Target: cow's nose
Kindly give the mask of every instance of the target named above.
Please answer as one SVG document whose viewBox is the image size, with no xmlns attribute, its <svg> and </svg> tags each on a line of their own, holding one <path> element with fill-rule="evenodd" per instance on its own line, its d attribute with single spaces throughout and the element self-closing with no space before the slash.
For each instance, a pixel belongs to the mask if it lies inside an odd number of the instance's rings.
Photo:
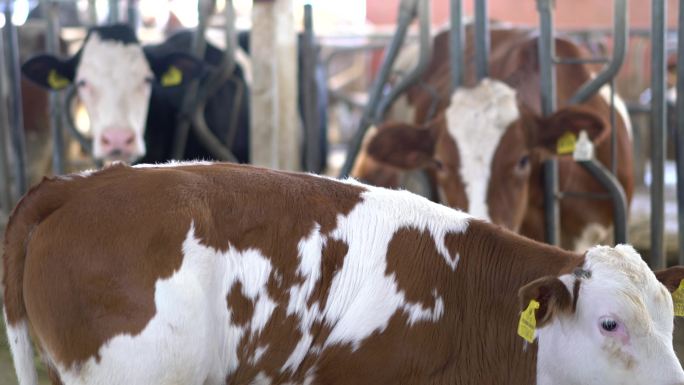
<svg viewBox="0 0 684 385">
<path fill-rule="evenodd" d="M 128 129 L 107 129 L 102 133 L 101 142 L 102 149 L 104 154 L 131 154 L 135 148 L 135 135 L 133 131 Z"/>
</svg>

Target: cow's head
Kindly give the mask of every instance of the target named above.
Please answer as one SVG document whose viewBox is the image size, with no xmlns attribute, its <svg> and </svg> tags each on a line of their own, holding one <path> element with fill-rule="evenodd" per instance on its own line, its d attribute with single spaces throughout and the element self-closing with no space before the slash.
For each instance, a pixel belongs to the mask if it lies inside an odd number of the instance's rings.
<svg viewBox="0 0 684 385">
<path fill-rule="evenodd" d="M 531 300 L 536 300 L 540 305 L 535 314 L 537 326 L 536 334 L 538 346 L 538 384 L 613 384 L 618 385 L 645 384 L 684 385 L 684 373 L 673 349 L 673 303 L 671 294 L 679 285 L 684 276 L 684 268 L 677 267 L 653 273 L 631 246 L 619 245 L 615 248 L 603 246 L 594 247 L 587 252 L 584 265 L 573 272 L 559 276 L 546 276 L 528 284 L 519 290 L 522 309 L 526 309 Z"/>
<path fill-rule="evenodd" d="M 522 222 L 527 205 L 529 179 L 534 168 L 555 149 L 558 139 L 568 131 L 576 135 L 584 129 L 594 139 L 605 131 L 606 124 L 598 115 L 580 107 L 565 107 L 546 119 L 536 116 L 518 103 L 515 91 L 503 83 L 493 80 L 484 80 L 476 88 L 456 90 L 447 110 L 424 126 L 401 123 L 391 123 L 381 126 L 365 146 L 366 153 L 373 161 L 372 167 L 356 167 L 361 172 L 353 175 L 374 185 L 374 175 L 382 175 L 388 180 L 387 176 L 402 170 L 427 169 L 434 174 L 438 191 L 444 203 L 517 231 Z"/>
<path fill-rule="evenodd" d="M 93 143 L 93 155 L 96 159 L 133 161 L 145 154 L 144 132 L 150 97 L 153 87 L 172 87 L 181 85 L 199 75 L 202 64 L 191 56 L 183 53 L 172 53 L 159 58 L 147 54 L 130 28 L 124 25 L 95 27 L 90 31 L 81 50 L 73 57 L 65 60 L 49 55 L 39 55 L 27 61 L 22 67 L 22 71 L 29 79 L 50 90 L 61 90 L 74 83 L 77 88 L 79 97 L 89 114 Z"/>
</svg>

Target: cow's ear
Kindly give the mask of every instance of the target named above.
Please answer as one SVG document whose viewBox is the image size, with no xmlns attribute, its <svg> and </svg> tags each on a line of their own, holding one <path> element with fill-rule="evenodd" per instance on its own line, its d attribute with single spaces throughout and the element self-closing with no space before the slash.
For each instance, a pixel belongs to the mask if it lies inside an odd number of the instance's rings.
<svg viewBox="0 0 684 385">
<path fill-rule="evenodd" d="M 679 288 L 681 284 L 684 279 L 684 266 L 675 266 L 669 268 L 657 271 L 655 273 L 656 278 L 672 293 Z"/>
<path fill-rule="evenodd" d="M 375 160 L 382 163 L 406 170 L 434 167 L 440 164 L 434 157 L 436 143 L 438 133 L 434 125 L 429 125 L 422 127 L 415 125 L 404 123 L 389 123 L 378 127 L 377 133 L 370 141 L 366 149 L 369 156 Z"/>
<path fill-rule="evenodd" d="M 170 87 L 181 86 L 186 84 L 200 76 L 204 67 L 204 63 L 193 56 L 185 53 L 175 52 L 158 58 L 147 55 L 151 67 L 157 81 L 162 87 Z"/>
<path fill-rule="evenodd" d="M 538 279 L 520 288 L 518 293 L 522 311 L 527 310 L 533 300 L 540 305 L 534 312 L 536 320 L 536 327 L 541 327 L 548 323 L 554 316 L 563 312 L 571 311 L 572 305 L 572 300 L 571 295 L 567 287 L 558 277 L 552 276 L 546 276 Z"/>
<path fill-rule="evenodd" d="M 544 147 L 557 154 L 571 154 L 574 150 L 574 144 L 578 137 L 581 131 L 585 131 L 592 142 L 604 134 L 609 127 L 605 119 L 588 108 L 579 106 L 569 106 L 560 109 L 549 117 L 536 119 L 535 130 L 536 145 Z"/>
<path fill-rule="evenodd" d="M 42 87 L 51 90 L 60 90 L 66 88 L 73 82 L 75 71 L 73 61 L 63 61 L 53 55 L 41 54 L 30 59 L 22 65 L 22 73 L 30 80 Z"/>
</svg>

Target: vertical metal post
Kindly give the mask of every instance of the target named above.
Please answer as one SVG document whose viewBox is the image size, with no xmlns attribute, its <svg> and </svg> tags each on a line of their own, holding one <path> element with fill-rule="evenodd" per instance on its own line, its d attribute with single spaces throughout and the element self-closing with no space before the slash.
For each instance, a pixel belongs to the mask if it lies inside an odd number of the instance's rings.
<svg viewBox="0 0 684 385">
<path fill-rule="evenodd" d="M 50 127 L 53 144 L 52 165 L 53 174 L 57 175 L 64 174 L 65 170 L 64 161 L 64 154 L 63 131 L 62 125 L 63 121 L 63 112 L 64 100 L 62 92 L 51 92 L 49 96 L 50 120 Z M 46 21 L 46 44 L 47 52 L 53 55 L 59 56 L 59 32 L 60 28 L 59 21 L 59 13 L 58 2 L 51 0 L 41 0 L 40 4 Z"/>
<path fill-rule="evenodd" d="M 537 7 L 540 17 L 540 35 L 538 42 L 541 90 L 541 108 L 543 116 L 547 116 L 553 113 L 556 108 L 556 81 L 555 68 L 553 62 L 555 55 L 555 43 L 552 12 L 555 5 L 555 0 L 537 0 Z"/>
<path fill-rule="evenodd" d="M 119 22 L 119 0 L 109 0 L 109 12 L 108 19 L 110 24 L 114 24 Z"/>
<path fill-rule="evenodd" d="M 489 26 L 487 6 L 487 0 L 475 0 L 475 58 L 477 79 L 480 80 L 488 76 L 488 69 L 490 46 L 490 41 Z"/>
<path fill-rule="evenodd" d="M 544 197 L 545 227 L 545 234 L 546 242 L 553 245 L 560 245 L 560 215 L 559 194 L 560 194 L 558 170 L 558 159 L 554 157 L 544 162 L 544 184 L 545 182 Z"/>
<path fill-rule="evenodd" d="M 137 0 L 127 0 L 127 24 L 134 30 L 136 30 L 137 22 L 138 24 Z"/>
<path fill-rule="evenodd" d="M 94 26 L 98 24 L 98 18 L 96 0 L 88 0 L 88 22 L 90 26 Z"/>
<path fill-rule="evenodd" d="M 302 48 L 303 54 L 302 77 L 302 95 L 304 115 L 304 125 L 306 129 L 306 170 L 310 172 L 316 172 L 320 167 L 321 162 L 320 155 L 320 148 L 319 121 L 317 105 L 316 72 L 316 46 L 314 38 L 313 23 L 312 6 L 308 4 L 304 6 L 304 25 L 303 44 Z"/>
<path fill-rule="evenodd" d="M 27 190 L 26 160 L 25 143 L 21 98 L 20 76 L 18 38 L 16 28 L 12 22 L 13 4 L 12 0 L 5 0 L 5 32 L 6 44 L 5 46 L 7 71 L 11 94 L 10 101 L 12 106 L 11 119 L 11 136 L 10 141 L 12 146 L 15 159 L 15 175 L 18 193 L 22 196 Z"/>
<path fill-rule="evenodd" d="M 651 257 L 650 264 L 653 269 L 660 269 L 666 266 L 666 257 L 664 247 L 664 173 L 666 129 L 666 106 L 665 102 L 666 82 L 665 76 L 666 72 L 665 52 L 666 46 L 666 2 L 662 0 L 652 0 L 652 15 L 651 36 L 652 40 L 651 77 L 652 82 L 651 87 L 653 97 L 651 109 L 651 164 L 652 174 L 651 197 Z"/>
<path fill-rule="evenodd" d="M 463 73 L 464 63 L 463 58 L 464 38 L 463 15 L 462 13 L 463 9 L 462 0 L 450 0 L 451 23 L 450 36 L 450 52 L 451 70 L 452 92 L 461 86 L 463 82 Z"/>
<path fill-rule="evenodd" d="M 555 0 L 537 0 L 537 7 L 540 18 L 540 35 L 538 40 L 539 62 L 540 72 L 541 104 L 542 116 L 548 116 L 556 110 L 556 89 L 554 60 L 555 56 L 555 43 L 552 14 Z M 560 209 L 558 175 L 558 162 L 555 158 L 545 162 L 544 166 L 545 220 L 545 234 L 547 243 L 554 245 L 560 245 Z"/>
<path fill-rule="evenodd" d="M 390 44 L 385 53 L 381 67 L 371 87 L 369 95 L 369 101 L 364 110 L 359 127 L 352 140 L 340 176 L 342 178 L 347 177 L 350 173 L 359 151 L 367 129 L 371 125 L 381 98 L 383 90 L 388 78 L 393 64 L 403 44 L 408 28 L 416 13 L 418 0 L 402 0 L 400 4 L 399 17 L 398 15 L 397 29 Z"/>
<path fill-rule="evenodd" d="M 11 192 L 11 177 L 8 164 L 9 156 L 8 152 L 9 148 L 8 143 L 8 139 L 10 128 L 9 113 L 7 107 L 7 103 L 9 96 L 6 74 L 6 65 L 3 60 L 0 60 L 0 211 L 7 216 L 10 212 L 12 203 Z M 0 59 L 5 57 L 5 51 L 1 32 L 0 35 Z"/>
<path fill-rule="evenodd" d="M 676 142 L 677 191 L 678 211 L 678 235 L 679 247 L 678 264 L 684 265 L 684 2 L 680 1 L 678 20 L 678 52 L 677 63 L 683 63 L 677 66 L 677 98 L 676 103 L 677 119 Z"/>
<path fill-rule="evenodd" d="M 181 110 L 179 114 L 174 141 L 174 145 L 172 154 L 172 158 L 179 160 L 183 159 L 188 138 L 191 127 L 191 119 L 192 113 L 196 108 L 196 101 L 199 90 L 199 80 L 195 79 L 189 84 L 181 105 Z M 207 44 L 205 35 L 209 19 L 215 8 L 216 0 L 198 0 L 198 25 L 192 43 L 192 52 L 198 59 L 203 60 Z"/>
</svg>

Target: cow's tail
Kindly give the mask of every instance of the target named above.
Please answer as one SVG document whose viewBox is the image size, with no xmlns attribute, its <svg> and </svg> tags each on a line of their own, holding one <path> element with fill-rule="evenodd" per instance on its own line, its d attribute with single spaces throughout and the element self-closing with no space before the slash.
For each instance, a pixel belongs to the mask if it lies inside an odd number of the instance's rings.
<svg viewBox="0 0 684 385">
<path fill-rule="evenodd" d="M 58 186 L 66 183 L 57 179 L 45 179 L 39 185 L 31 189 L 21 200 L 15 208 L 11 215 L 5 232 L 3 262 L 4 312 L 4 318 L 7 328 L 8 343 L 11 349 L 15 368 L 20 385 L 37 385 L 37 375 L 34 363 L 34 353 L 29 330 L 30 328 L 24 301 L 23 285 L 27 246 L 32 231 L 42 220 L 59 207 L 69 194 Z"/>
</svg>

